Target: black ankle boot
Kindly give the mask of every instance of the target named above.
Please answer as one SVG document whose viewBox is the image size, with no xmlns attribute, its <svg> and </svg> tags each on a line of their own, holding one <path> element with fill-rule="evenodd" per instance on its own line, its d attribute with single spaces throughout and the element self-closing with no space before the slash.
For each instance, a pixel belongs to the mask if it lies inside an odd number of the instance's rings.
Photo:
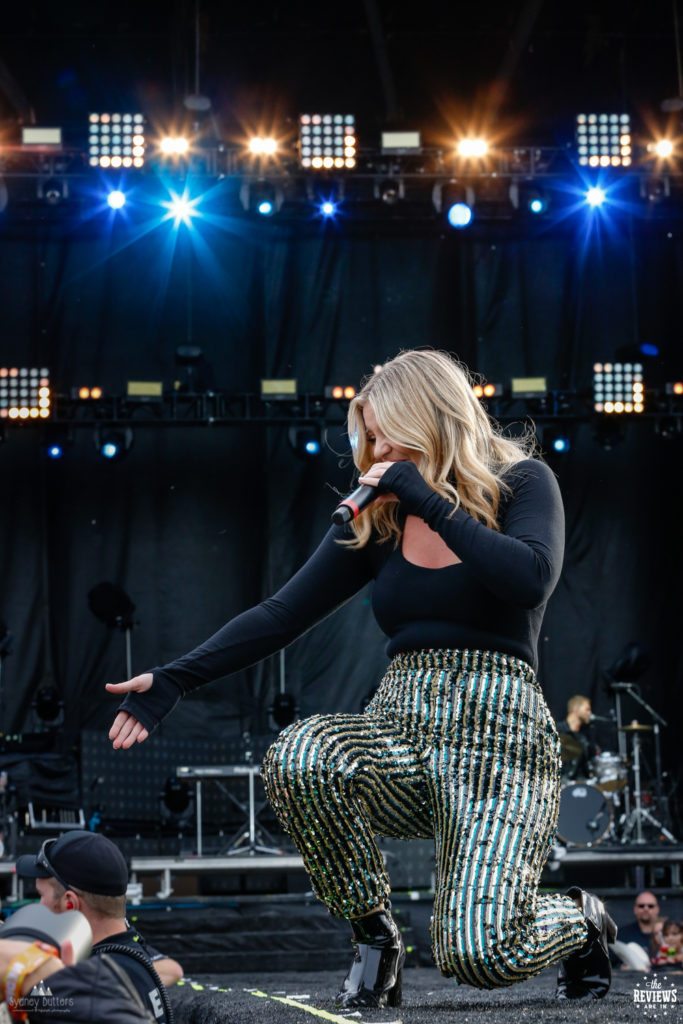
<svg viewBox="0 0 683 1024">
<path fill-rule="evenodd" d="M 608 992 L 611 982 L 611 966 L 607 944 L 616 940 L 617 926 L 607 912 L 603 903 L 594 895 L 586 892 L 577 887 L 573 887 L 568 890 L 567 895 L 580 901 L 580 905 L 588 926 L 588 939 L 582 948 L 565 959 L 559 964 L 556 995 L 558 999 L 589 1000 L 603 998 Z"/>
<path fill-rule="evenodd" d="M 352 939 L 355 949 L 354 959 L 336 1000 L 337 1008 L 400 1006 L 402 996 L 402 969 L 405 956 L 405 951 L 400 932 L 389 911 L 382 910 L 367 915 L 351 922 L 353 935 Z"/>
</svg>

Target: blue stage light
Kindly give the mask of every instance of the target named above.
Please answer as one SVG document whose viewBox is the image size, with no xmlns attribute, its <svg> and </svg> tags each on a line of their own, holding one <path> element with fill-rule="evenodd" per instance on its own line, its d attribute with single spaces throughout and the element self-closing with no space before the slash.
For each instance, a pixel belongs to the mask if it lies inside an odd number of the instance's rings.
<svg viewBox="0 0 683 1024">
<path fill-rule="evenodd" d="M 336 204 L 333 202 L 328 200 L 321 203 L 319 207 L 320 212 L 322 216 L 327 217 L 335 216 L 334 215 L 336 212 Z"/>
<path fill-rule="evenodd" d="M 469 225 L 472 219 L 472 210 L 470 206 L 465 203 L 457 202 L 450 206 L 447 212 L 447 220 L 454 228 L 463 228 Z"/>
<path fill-rule="evenodd" d="M 56 444 L 50 444 L 46 449 L 46 453 L 49 458 L 54 460 L 59 459 L 63 456 L 64 452 L 62 445 Z"/>
<path fill-rule="evenodd" d="M 259 202 L 257 208 L 258 213 L 263 216 L 269 216 L 273 214 L 274 210 L 274 204 L 270 200 L 264 199 Z"/>
<path fill-rule="evenodd" d="M 642 343 L 640 346 L 640 351 L 642 355 L 650 357 L 657 357 L 659 354 L 659 349 L 657 345 L 650 343 Z"/>
<path fill-rule="evenodd" d="M 323 436 L 320 427 L 316 425 L 308 426 L 294 426 L 288 429 L 288 440 L 291 447 L 295 454 L 300 458 L 307 460 L 311 458 L 320 456 L 322 451 Z"/>
<path fill-rule="evenodd" d="M 173 219 L 175 228 L 178 228 L 181 223 L 190 226 L 192 218 L 200 216 L 197 206 L 201 200 L 201 196 L 191 200 L 186 190 L 181 196 L 172 191 L 170 200 L 162 201 L 161 205 L 168 211 L 163 218 L 164 220 Z"/>
<path fill-rule="evenodd" d="M 102 445 L 100 449 L 102 456 L 110 460 L 116 458 L 119 452 L 119 448 L 118 444 L 112 441 L 105 441 Z"/>
<path fill-rule="evenodd" d="M 122 191 L 117 189 L 109 192 L 107 199 L 108 205 L 114 210 L 119 210 L 126 204 L 126 196 Z"/>
<path fill-rule="evenodd" d="M 529 205 L 529 209 L 531 213 L 536 214 L 541 214 L 545 212 L 547 208 L 547 202 L 539 197 L 535 197 L 530 200 Z"/>
<path fill-rule="evenodd" d="M 589 206 L 596 208 L 602 206 L 606 199 L 606 194 L 604 190 L 596 185 L 588 189 L 585 194 L 585 199 Z"/>
<path fill-rule="evenodd" d="M 555 452 L 559 453 L 563 453 L 568 451 L 570 447 L 570 443 L 568 438 L 563 436 L 557 436 L 552 443 L 552 447 Z"/>
</svg>

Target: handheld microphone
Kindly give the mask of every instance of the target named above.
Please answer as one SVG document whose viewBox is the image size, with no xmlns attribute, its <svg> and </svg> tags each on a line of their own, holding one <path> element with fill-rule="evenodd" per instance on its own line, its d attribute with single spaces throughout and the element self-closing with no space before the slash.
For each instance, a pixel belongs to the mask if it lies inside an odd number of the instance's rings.
<svg viewBox="0 0 683 1024">
<path fill-rule="evenodd" d="M 332 515 L 332 522 L 336 525 L 344 525 L 353 519 L 378 496 L 378 491 L 376 487 L 366 485 L 362 485 L 358 487 L 337 506 Z"/>
<path fill-rule="evenodd" d="M 612 723 L 613 719 L 609 717 L 602 716 L 591 714 L 589 721 L 591 722 L 605 722 Z"/>
</svg>

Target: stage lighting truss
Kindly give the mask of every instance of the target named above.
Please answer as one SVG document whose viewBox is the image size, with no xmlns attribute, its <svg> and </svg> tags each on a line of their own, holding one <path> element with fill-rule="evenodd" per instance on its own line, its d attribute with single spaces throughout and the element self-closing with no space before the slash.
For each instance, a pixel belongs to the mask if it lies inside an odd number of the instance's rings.
<svg viewBox="0 0 683 1024">
<path fill-rule="evenodd" d="M 49 380 L 49 371 L 45 368 L 0 367 L 0 418 L 21 421 L 49 418 L 51 409 L 51 394 Z"/>
<path fill-rule="evenodd" d="M 90 113 L 89 118 L 89 138 L 88 149 L 89 163 L 90 167 L 113 168 L 143 168 L 145 156 L 145 133 L 144 116 L 139 113 Z"/>
<path fill-rule="evenodd" d="M 632 162 L 632 144 L 630 115 L 625 113 L 593 113 L 585 114 L 581 113 L 576 116 L 576 138 L 578 161 L 581 166 L 598 167 L 629 167 Z"/>
<path fill-rule="evenodd" d="M 593 395 L 595 412 L 609 414 L 639 414 L 644 412 L 644 397 L 643 366 L 639 363 L 595 363 L 593 369 Z"/>
<path fill-rule="evenodd" d="M 300 163 L 303 168 L 317 170 L 350 170 L 356 166 L 357 156 L 357 144 L 355 116 L 351 114 L 301 114 L 299 120 L 299 131 Z"/>
</svg>

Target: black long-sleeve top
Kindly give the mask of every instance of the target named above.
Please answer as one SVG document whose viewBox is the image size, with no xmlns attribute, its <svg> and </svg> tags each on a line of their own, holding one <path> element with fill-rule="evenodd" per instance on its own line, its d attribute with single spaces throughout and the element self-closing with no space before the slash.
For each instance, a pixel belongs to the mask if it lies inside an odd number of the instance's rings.
<svg viewBox="0 0 683 1024">
<path fill-rule="evenodd" d="M 502 494 L 499 515 L 500 533 L 481 524 L 460 507 L 453 514 L 453 504 L 433 491 L 412 462 L 396 462 L 382 477 L 380 491 L 392 491 L 400 500 L 400 516 L 415 515 L 423 519 L 459 558 L 461 562 L 438 569 L 423 568 L 407 561 L 400 546 L 370 540 L 363 548 L 351 548 L 338 542 L 353 536 L 348 527 L 332 527 L 308 561 L 275 595 L 231 620 L 200 646 L 166 666 L 153 669 L 153 686 L 144 693 L 129 692 L 121 706 L 151 731 L 183 695 L 208 682 L 244 668 L 280 650 L 343 604 L 373 579 L 373 609 L 379 625 L 388 637 L 387 655 L 419 649 L 467 648 L 499 651 L 519 657 L 536 669 L 538 636 L 545 607 L 560 575 L 564 541 L 564 514 L 558 485 L 549 467 L 537 460 L 523 460 L 508 471 L 504 478 L 511 492 Z"/>
</svg>

